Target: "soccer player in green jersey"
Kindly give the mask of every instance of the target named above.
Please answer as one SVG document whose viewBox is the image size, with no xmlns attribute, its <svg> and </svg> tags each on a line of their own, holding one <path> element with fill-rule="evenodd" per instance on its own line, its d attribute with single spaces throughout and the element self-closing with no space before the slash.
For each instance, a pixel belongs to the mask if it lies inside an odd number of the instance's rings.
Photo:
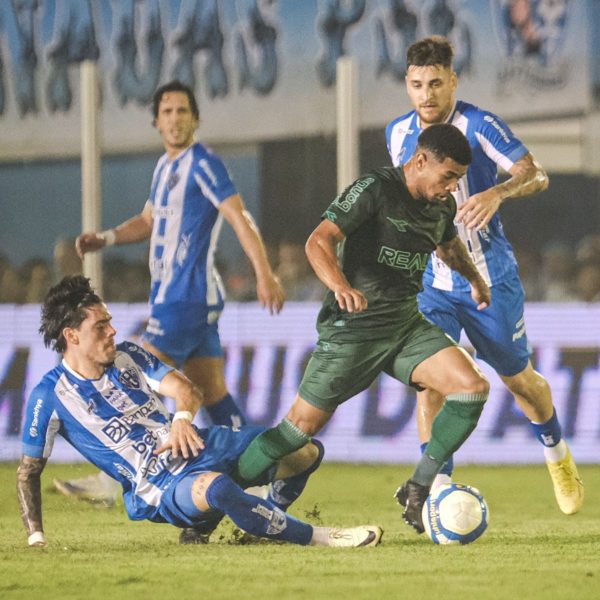
<svg viewBox="0 0 600 600">
<path fill-rule="evenodd" d="M 413 158 L 403 166 L 377 169 L 354 182 L 327 209 L 319 226 L 313 231 L 306 244 L 307 256 L 317 275 L 329 290 L 317 320 L 319 340 L 305 371 L 298 394 L 286 417 L 275 427 L 258 436 L 240 457 L 236 478 L 244 485 L 260 482 L 265 473 L 284 456 L 304 446 L 328 421 L 339 405 L 368 387 L 381 371 L 417 389 L 434 388 L 447 399 L 433 426 L 431 439 L 411 478 L 398 489 L 395 496 L 404 507 L 403 518 L 421 534 L 423 530 L 421 510 L 434 478 L 450 455 L 459 448 L 475 427 L 488 396 L 489 384 L 472 359 L 437 327 L 427 321 L 418 310 L 416 295 L 422 289 L 421 278 L 432 250 L 471 283 L 473 301 L 481 311 L 491 302 L 489 289 L 472 262 L 455 229 L 456 204 L 451 194 L 473 158 L 468 142 L 457 128 L 447 123 L 428 127 L 421 135 Z"/>
</svg>

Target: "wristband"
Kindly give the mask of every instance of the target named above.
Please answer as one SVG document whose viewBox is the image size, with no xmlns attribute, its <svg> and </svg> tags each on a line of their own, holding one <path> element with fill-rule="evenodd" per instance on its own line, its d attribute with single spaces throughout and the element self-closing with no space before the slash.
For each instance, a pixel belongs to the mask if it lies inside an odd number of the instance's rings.
<svg viewBox="0 0 600 600">
<path fill-rule="evenodd" d="M 114 229 L 110 229 L 97 234 L 97 237 L 105 241 L 105 246 L 111 246 L 115 245 L 116 241 L 116 233 Z"/>
<path fill-rule="evenodd" d="M 46 540 L 43 532 L 39 531 L 37 531 L 28 536 L 28 546 L 32 546 L 40 542 L 44 544 L 46 543 Z"/>
<path fill-rule="evenodd" d="M 193 420 L 193 416 L 191 412 L 187 411 L 176 411 L 174 415 L 172 421 L 173 422 L 177 420 L 183 419 L 188 421 L 190 422 Z"/>
</svg>

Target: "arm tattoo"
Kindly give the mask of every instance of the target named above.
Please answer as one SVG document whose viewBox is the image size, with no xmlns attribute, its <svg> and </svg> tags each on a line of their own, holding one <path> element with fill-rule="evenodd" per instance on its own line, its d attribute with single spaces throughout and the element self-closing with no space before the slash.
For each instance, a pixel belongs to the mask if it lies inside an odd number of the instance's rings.
<svg viewBox="0 0 600 600">
<path fill-rule="evenodd" d="M 481 279 L 481 276 L 477 270 L 463 242 L 462 242 L 458 236 L 448 242 L 438 245 L 436 249 L 436 253 L 441 260 L 449 267 L 463 276 L 471 283 L 478 279 Z"/>
<path fill-rule="evenodd" d="M 510 170 L 511 177 L 495 187 L 502 199 L 511 198 L 518 198 L 529 195 L 547 188 L 549 180 L 545 171 L 539 163 L 535 160 L 531 154 L 528 154 L 516 162 Z"/>
<path fill-rule="evenodd" d="M 43 531 L 42 514 L 41 485 L 40 476 L 48 459 L 22 456 L 17 472 L 17 492 L 22 520 L 29 534 L 38 531 Z"/>
</svg>

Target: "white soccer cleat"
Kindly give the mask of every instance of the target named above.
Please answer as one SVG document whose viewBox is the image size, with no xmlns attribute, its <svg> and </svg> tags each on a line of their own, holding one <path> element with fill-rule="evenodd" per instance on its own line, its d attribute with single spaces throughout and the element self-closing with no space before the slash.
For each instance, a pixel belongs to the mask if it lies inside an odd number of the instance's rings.
<svg viewBox="0 0 600 600">
<path fill-rule="evenodd" d="M 54 479 L 53 484 L 56 490 L 66 496 L 86 501 L 99 506 L 110 507 L 114 506 L 120 490 L 119 484 L 111 478 L 101 473 L 88 476 L 83 478 L 71 480 Z"/>
<path fill-rule="evenodd" d="M 383 532 L 380 527 L 371 525 L 361 526 L 351 528 L 331 528 L 328 538 L 328 546 L 333 547 L 344 547 L 349 548 L 377 546 L 382 538 Z"/>
</svg>

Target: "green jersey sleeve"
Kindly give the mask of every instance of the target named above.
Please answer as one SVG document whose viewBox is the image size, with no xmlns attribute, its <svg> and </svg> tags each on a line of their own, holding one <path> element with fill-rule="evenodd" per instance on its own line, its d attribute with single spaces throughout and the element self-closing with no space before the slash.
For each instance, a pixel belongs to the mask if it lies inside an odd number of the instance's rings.
<svg viewBox="0 0 600 600">
<path fill-rule="evenodd" d="M 335 199 L 321 217 L 329 220 L 337 225 L 346 237 L 356 230 L 360 225 L 374 216 L 378 210 L 380 182 L 372 175 L 367 175 L 355 181 L 339 195 Z"/>
</svg>

